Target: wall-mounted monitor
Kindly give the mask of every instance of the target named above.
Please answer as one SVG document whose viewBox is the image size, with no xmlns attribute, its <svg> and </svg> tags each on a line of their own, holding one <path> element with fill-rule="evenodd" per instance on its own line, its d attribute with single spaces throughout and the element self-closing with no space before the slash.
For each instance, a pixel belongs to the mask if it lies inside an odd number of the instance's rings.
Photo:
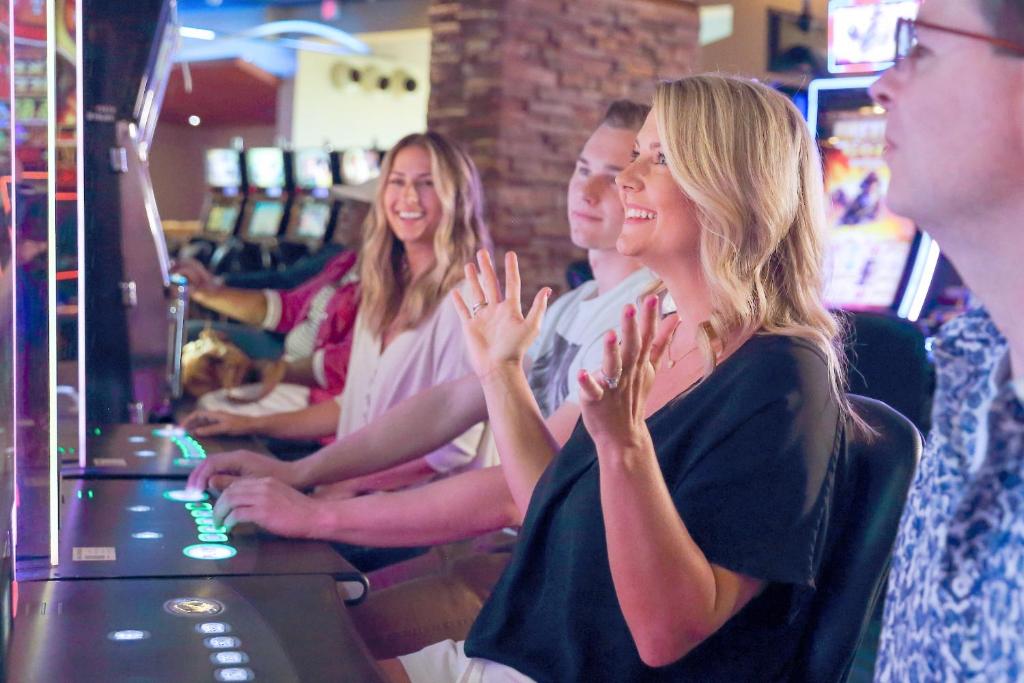
<svg viewBox="0 0 1024 683">
<path fill-rule="evenodd" d="M 249 148 L 245 153 L 246 169 L 250 186 L 262 189 L 277 189 L 284 188 L 286 183 L 285 155 L 282 149 L 268 147 Z"/>
<path fill-rule="evenodd" d="M 895 34 L 897 22 L 900 18 L 912 18 L 916 16 L 919 4 L 918 0 L 830 0 L 829 6 L 828 51 L 828 67 L 830 73 L 873 73 L 887 68 L 893 64 L 895 53 Z"/>
<path fill-rule="evenodd" d="M 205 156 L 205 173 L 207 186 L 215 188 L 239 188 L 242 184 L 242 171 L 240 155 L 235 149 L 208 149 Z"/>
</svg>

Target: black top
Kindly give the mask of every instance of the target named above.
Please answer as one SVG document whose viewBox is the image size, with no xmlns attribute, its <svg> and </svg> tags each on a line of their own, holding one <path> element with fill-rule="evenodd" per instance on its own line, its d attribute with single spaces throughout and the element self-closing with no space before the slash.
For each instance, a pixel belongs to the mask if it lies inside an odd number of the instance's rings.
<svg viewBox="0 0 1024 683">
<path fill-rule="evenodd" d="M 808 343 L 793 338 L 763 335 L 751 339 L 690 393 L 669 403 L 646 421 L 673 501 L 689 532 L 711 563 L 767 582 L 765 590 L 707 640 L 674 664 L 654 669 L 642 663 L 619 606 L 608 563 L 595 446 L 581 423 L 535 488 L 514 558 L 473 627 L 465 646 L 466 654 L 503 663 L 539 681 L 770 681 L 784 678 L 804 629 L 806 599 L 812 592 L 825 541 L 825 530 L 838 460 L 845 455 L 845 438 L 822 355 Z"/>
</svg>

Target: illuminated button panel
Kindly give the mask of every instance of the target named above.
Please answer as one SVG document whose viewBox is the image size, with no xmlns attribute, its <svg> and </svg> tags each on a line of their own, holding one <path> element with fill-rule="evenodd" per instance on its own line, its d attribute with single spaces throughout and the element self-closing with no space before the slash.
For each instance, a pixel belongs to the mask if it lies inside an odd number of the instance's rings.
<svg viewBox="0 0 1024 683">
<path fill-rule="evenodd" d="M 203 621 L 194 625 L 195 635 L 200 638 L 203 646 L 210 651 L 209 660 L 214 667 L 213 678 L 217 681 L 252 681 L 257 679 L 253 670 L 244 666 L 250 662 L 250 656 L 240 649 L 242 644 L 241 638 L 231 634 L 234 630 L 229 623 L 220 621 Z M 166 611 L 177 616 L 186 617 L 194 617 L 219 614 L 226 610 L 224 604 L 214 599 L 194 597 L 181 597 L 167 601 L 163 606 Z M 119 633 L 147 633 L 139 631 L 124 631 Z M 113 640 L 115 634 L 109 635 Z"/>
<path fill-rule="evenodd" d="M 170 490 L 163 493 L 164 498 L 176 502 L 184 503 L 184 508 L 196 526 L 196 534 L 197 543 L 186 546 L 182 551 L 185 556 L 191 559 L 212 561 L 229 559 L 237 555 L 237 549 L 229 543 L 230 539 L 226 527 L 214 524 L 213 515 L 213 505 L 209 501 L 210 496 L 206 492 L 183 490 Z"/>
<path fill-rule="evenodd" d="M 180 456 L 173 461 L 176 466 L 191 467 L 207 457 L 205 449 L 200 442 L 186 432 L 181 426 L 169 426 L 153 430 L 153 436 L 169 439 L 179 450 Z"/>
</svg>

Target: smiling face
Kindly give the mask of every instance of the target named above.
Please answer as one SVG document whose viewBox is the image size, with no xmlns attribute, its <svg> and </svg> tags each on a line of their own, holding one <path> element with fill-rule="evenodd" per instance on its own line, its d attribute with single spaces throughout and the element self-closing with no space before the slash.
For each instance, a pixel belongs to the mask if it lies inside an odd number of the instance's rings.
<svg viewBox="0 0 1024 683">
<path fill-rule="evenodd" d="M 389 174 L 387 178 L 383 196 L 386 217 L 391 231 L 407 248 L 433 248 L 433 238 L 444 213 L 440 198 L 435 188 L 430 152 L 417 144 L 402 149 L 396 154 Z"/>
<path fill-rule="evenodd" d="M 677 262 L 681 259 L 690 260 L 698 257 L 700 228 L 694 203 L 685 195 L 670 172 L 659 136 L 657 114 L 652 110 L 637 136 L 631 163 L 616 179 L 625 213 L 624 225 L 615 247 L 620 253 L 637 258 L 657 272 L 663 272 L 658 263 Z"/>
<path fill-rule="evenodd" d="M 888 111 L 886 158 L 893 172 L 887 201 L 895 212 L 908 216 L 936 235 L 940 242 L 976 242 L 975 237 L 947 227 L 968 222 L 983 227 L 985 213 L 1017 196 L 1024 181 L 1024 58 L 998 53 L 985 41 L 919 26 L 917 48 L 897 67 L 890 69 L 871 89 L 872 95 Z M 926 0 L 918 16 L 920 21 L 990 36 L 994 31 L 982 15 L 977 0 Z"/>
<path fill-rule="evenodd" d="M 581 151 L 568 187 L 568 215 L 572 241 L 577 247 L 596 250 L 613 250 L 622 230 L 624 213 L 615 182 L 616 175 L 628 165 L 635 136 L 634 131 L 601 124 L 592 134 Z"/>
</svg>

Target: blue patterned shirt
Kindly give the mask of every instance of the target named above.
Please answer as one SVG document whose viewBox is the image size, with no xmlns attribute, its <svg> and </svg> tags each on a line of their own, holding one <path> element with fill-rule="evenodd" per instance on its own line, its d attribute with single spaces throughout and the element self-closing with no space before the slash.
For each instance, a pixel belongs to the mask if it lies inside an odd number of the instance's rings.
<svg viewBox="0 0 1024 683">
<path fill-rule="evenodd" d="M 984 309 L 974 308 L 942 328 L 934 348 L 937 370 L 932 430 L 904 512 L 892 564 L 876 676 L 878 683 L 972 682 L 996 683 L 1024 681 L 1024 402 L 1010 376 L 1008 344 Z"/>
</svg>

